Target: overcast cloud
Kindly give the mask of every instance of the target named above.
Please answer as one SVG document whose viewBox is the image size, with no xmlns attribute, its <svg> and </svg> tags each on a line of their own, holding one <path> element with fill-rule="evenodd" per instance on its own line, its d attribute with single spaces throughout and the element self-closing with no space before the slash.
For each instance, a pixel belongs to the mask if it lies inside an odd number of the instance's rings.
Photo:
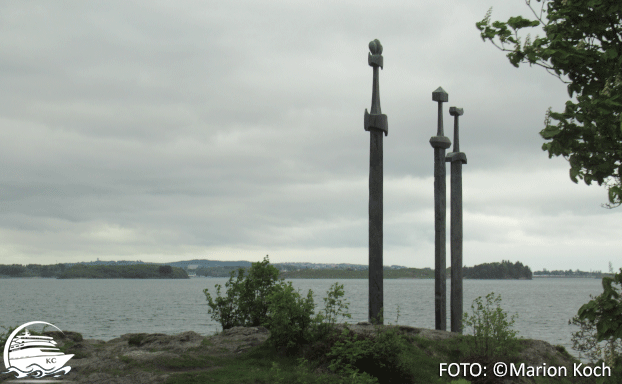
<svg viewBox="0 0 622 384">
<path fill-rule="evenodd" d="M 428 141 L 436 132 L 436 106 L 430 93 L 441 85 L 450 95 L 445 107 L 445 133 L 453 139 L 453 122 L 448 113 L 449 106 L 462 107 L 460 148 L 469 158 L 463 169 L 464 223 L 464 264 L 470 265 L 507 259 L 527 264 L 533 269 L 607 270 L 609 260 L 618 269 L 622 239 L 619 235 L 620 210 L 604 210 L 605 188 L 571 183 L 566 160 L 548 158 L 539 135 L 548 106 L 560 112 L 568 96 L 565 85 L 540 67 L 515 69 L 500 50 L 482 41 L 475 25 L 493 5 L 493 21 L 517 15 L 532 16 L 524 1 L 479 0 L 423 2 L 401 1 L 310 2 L 306 1 L 53 1 L 3 1 L 0 9 L 0 263 L 50 263 L 101 260 L 177 261 L 193 258 L 259 261 L 268 253 L 272 262 L 367 263 L 369 135 L 363 128 L 363 111 L 371 105 L 372 68 L 367 65 L 368 42 L 379 38 L 384 48 L 384 69 L 380 73 L 381 110 L 388 116 L 389 134 L 384 140 L 384 265 L 434 267 L 433 150 Z"/>
</svg>

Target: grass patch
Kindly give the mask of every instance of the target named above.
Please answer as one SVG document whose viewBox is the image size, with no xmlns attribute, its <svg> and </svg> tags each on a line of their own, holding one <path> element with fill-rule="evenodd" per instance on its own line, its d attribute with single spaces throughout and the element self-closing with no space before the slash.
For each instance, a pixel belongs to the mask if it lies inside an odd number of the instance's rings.
<svg viewBox="0 0 622 384">
<path fill-rule="evenodd" d="M 155 359 L 152 363 L 158 368 L 167 370 L 178 371 L 194 370 L 199 369 L 210 368 L 215 366 L 215 360 L 220 360 L 212 356 L 197 354 L 185 354 L 177 358 L 173 358 L 163 357 Z"/>
<path fill-rule="evenodd" d="M 340 334 L 334 334 L 329 338 L 305 347 L 300 355 L 286 356 L 268 343 L 253 347 L 243 354 L 218 357 L 207 355 L 205 348 L 197 347 L 177 359 L 157 359 L 152 365 L 161 369 L 177 371 L 167 379 L 166 384 L 220 383 L 227 384 L 275 384 L 284 383 L 311 384 L 352 384 L 377 383 L 381 384 L 398 382 L 402 384 L 415 383 L 424 383 L 428 384 L 458 382 L 456 378 L 439 377 L 439 364 L 459 357 L 459 348 L 453 340 L 432 341 L 414 336 L 401 336 L 390 333 L 381 337 L 380 346 L 375 348 L 375 355 L 370 354 L 361 357 L 360 361 L 352 360 L 352 366 L 362 368 L 344 371 L 329 369 L 331 361 L 325 352 L 331 350 L 338 341 L 344 341 Z M 385 374 L 399 368 L 401 377 Z M 352 344 L 348 348 L 353 349 L 369 346 Z M 399 354 L 391 350 L 397 348 L 393 343 L 399 344 Z M 375 338 L 362 338 L 374 344 Z M 373 359 L 378 359 L 374 366 Z M 374 374 L 380 378 L 375 380 Z M 367 365 L 372 371 L 366 370 Z"/>
<path fill-rule="evenodd" d="M 167 384 L 220 383 L 226 384 L 231 383 L 263 383 L 262 379 L 267 379 L 266 375 L 271 366 L 271 362 L 274 352 L 268 346 L 258 346 L 250 350 L 246 353 L 240 356 L 225 357 L 218 358 L 210 357 L 203 359 L 199 357 L 181 359 L 167 363 L 168 367 L 183 368 L 188 370 L 192 369 L 196 372 L 186 372 L 173 375 L 166 382 Z M 212 369 L 205 370 L 207 367 Z M 200 372 L 199 369 L 205 369 Z"/>
</svg>

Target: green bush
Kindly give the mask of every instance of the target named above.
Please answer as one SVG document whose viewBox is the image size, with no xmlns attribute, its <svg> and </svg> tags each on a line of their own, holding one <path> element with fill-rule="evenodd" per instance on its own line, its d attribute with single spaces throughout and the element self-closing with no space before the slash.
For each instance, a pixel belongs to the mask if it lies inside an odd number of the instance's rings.
<svg viewBox="0 0 622 384">
<path fill-rule="evenodd" d="M 580 308 L 577 315 L 569 322 L 581 327 L 578 332 L 573 333 L 573 348 L 586 353 L 589 358 L 597 363 L 603 362 L 612 368 L 612 376 L 603 382 L 608 383 L 620 383 L 622 378 L 622 269 L 611 277 L 604 277 L 602 281 L 603 291 L 600 295 L 594 298 Z"/>
<path fill-rule="evenodd" d="M 269 297 L 269 309 L 268 320 L 265 324 L 271 333 L 271 341 L 276 347 L 285 349 L 287 353 L 297 352 L 301 346 L 324 338 L 334 330 L 337 320 L 341 317 L 351 319 L 351 315 L 347 312 L 349 305 L 348 301 L 343 298 L 345 294 L 343 287 L 336 282 L 329 288 L 324 299 L 324 310 L 314 316 L 314 303 L 312 290 L 308 291 L 306 298 L 302 297 L 300 293 L 295 291 L 291 283 L 280 282 Z"/>
<path fill-rule="evenodd" d="M 509 317 L 505 311 L 501 308 L 501 295 L 494 296 L 494 292 L 487 295 L 485 305 L 481 296 L 475 299 L 471 306 L 472 314 L 465 313 L 463 316 L 463 325 L 472 330 L 472 336 L 466 336 L 463 338 L 466 355 L 472 357 L 492 358 L 491 357 L 499 358 L 510 357 L 514 355 L 518 347 L 517 331 L 512 330 L 517 314 Z"/>
<path fill-rule="evenodd" d="M 604 291 L 598 296 L 582 306 L 577 313 L 580 320 L 587 320 L 596 325 L 597 337 L 598 342 L 608 339 L 616 340 L 622 338 L 622 269 L 612 277 L 603 277 L 602 283 Z"/>
<path fill-rule="evenodd" d="M 382 383 L 411 383 L 411 367 L 403 358 L 408 347 L 406 340 L 393 329 L 382 331 L 378 328 L 375 337 L 359 335 L 349 330 L 344 330 L 339 341 L 335 342 L 328 355 L 330 361 L 329 368 L 335 372 L 349 376 L 356 374 L 365 374 L 371 377 L 382 378 Z"/>
<path fill-rule="evenodd" d="M 212 315 L 212 319 L 218 321 L 225 330 L 237 326 L 259 326 L 265 324 L 268 319 L 268 297 L 274 292 L 278 279 L 279 271 L 269 264 L 269 259 L 267 255 L 262 262 L 253 263 L 246 277 L 244 268 L 239 268 L 237 272 L 232 270 L 229 281 L 224 285 L 227 289 L 226 296 L 221 296 L 222 285 L 215 285 L 217 294 L 215 301 L 207 288 L 203 291 L 208 302 L 208 313 Z"/>
<path fill-rule="evenodd" d="M 349 318 L 351 319 L 351 315 L 347 311 L 349 308 L 349 302 L 343 298 L 345 293 L 343 284 L 334 283 L 327 292 L 327 296 L 323 299 L 325 306 L 323 316 L 325 321 L 330 327 L 334 327 L 338 318 L 338 317 Z"/>
<path fill-rule="evenodd" d="M 578 331 L 572 333 L 571 341 L 572 341 L 572 348 L 580 353 L 580 357 L 585 357 L 595 364 L 603 360 L 610 365 L 617 356 L 622 356 L 622 340 L 611 337 L 602 341 L 598 341 L 597 332 L 595 323 L 586 319 L 580 319 L 578 315 L 571 318 L 567 324 L 575 325 L 579 327 Z"/>
<path fill-rule="evenodd" d="M 215 285 L 217 298 L 213 298 L 208 289 L 203 290 L 208 302 L 208 313 L 226 329 L 236 326 L 266 326 L 271 332 L 271 341 L 276 347 L 284 348 L 289 352 L 295 351 L 304 344 L 325 336 L 334 326 L 339 317 L 352 318 L 347 312 L 349 303 L 343 299 L 345 293 L 342 285 L 336 283 L 331 286 L 324 301 L 325 307 L 318 315 L 314 314 L 315 306 L 311 289 L 304 298 L 299 292 L 295 291 L 291 283 L 285 283 L 284 279 L 278 279 L 279 271 L 269 263 L 268 255 L 262 262 L 253 263 L 247 274 L 243 268 L 231 272 L 229 281 L 225 283 L 226 293 L 222 295 L 222 285 Z"/>
<path fill-rule="evenodd" d="M 288 353 L 295 352 L 304 344 L 310 342 L 313 337 L 313 324 L 318 322 L 320 318 L 314 316 L 314 303 L 312 290 L 308 291 L 306 298 L 303 298 L 299 291 L 295 291 L 291 283 L 280 282 L 268 297 L 269 306 L 267 319 L 264 325 L 271 331 L 270 340 L 276 348 L 285 348 Z"/>
<path fill-rule="evenodd" d="M 324 304 L 324 310 L 320 311 L 317 316 L 317 320 L 314 324 L 314 332 L 317 339 L 327 336 L 330 332 L 334 330 L 337 321 L 340 317 L 344 319 L 351 319 L 351 314 L 348 314 L 349 302 L 343 298 L 345 294 L 344 287 L 336 282 L 329 289 L 326 293 L 326 297 L 323 298 Z"/>
</svg>

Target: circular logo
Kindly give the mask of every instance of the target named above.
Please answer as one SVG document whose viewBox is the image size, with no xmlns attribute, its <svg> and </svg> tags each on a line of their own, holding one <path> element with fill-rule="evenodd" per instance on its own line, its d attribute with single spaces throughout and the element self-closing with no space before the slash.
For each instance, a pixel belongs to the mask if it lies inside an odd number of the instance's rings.
<svg viewBox="0 0 622 384">
<path fill-rule="evenodd" d="M 62 333 L 62 330 L 52 324 L 41 321 L 32 321 L 24 324 L 16 328 L 9 336 L 6 341 L 3 354 L 4 364 L 8 371 L 16 373 L 18 378 L 30 377 L 39 378 L 46 376 L 50 376 L 59 377 L 61 373 L 65 374 L 69 372 L 72 367 L 63 367 L 66 362 L 75 355 L 67 355 L 62 352 L 56 347 L 56 343 L 52 337 L 39 335 L 31 335 L 27 327 L 36 324 L 41 324 L 54 327 Z M 22 334 L 19 333 L 24 330 Z"/>
</svg>

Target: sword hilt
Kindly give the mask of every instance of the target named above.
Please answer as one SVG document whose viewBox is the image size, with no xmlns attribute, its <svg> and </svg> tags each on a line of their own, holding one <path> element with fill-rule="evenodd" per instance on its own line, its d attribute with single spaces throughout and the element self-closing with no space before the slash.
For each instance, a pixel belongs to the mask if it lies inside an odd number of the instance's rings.
<svg viewBox="0 0 622 384">
<path fill-rule="evenodd" d="M 372 100 L 371 111 L 369 114 L 367 110 L 365 110 L 364 121 L 364 129 L 369 132 L 371 128 L 380 130 L 384 132 L 386 137 L 388 134 L 388 125 L 387 116 L 381 113 L 379 90 L 379 74 L 378 67 L 383 68 L 383 58 L 382 54 L 383 48 L 380 42 L 376 39 L 369 43 L 368 64 L 373 67 L 373 77 Z"/>
</svg>

